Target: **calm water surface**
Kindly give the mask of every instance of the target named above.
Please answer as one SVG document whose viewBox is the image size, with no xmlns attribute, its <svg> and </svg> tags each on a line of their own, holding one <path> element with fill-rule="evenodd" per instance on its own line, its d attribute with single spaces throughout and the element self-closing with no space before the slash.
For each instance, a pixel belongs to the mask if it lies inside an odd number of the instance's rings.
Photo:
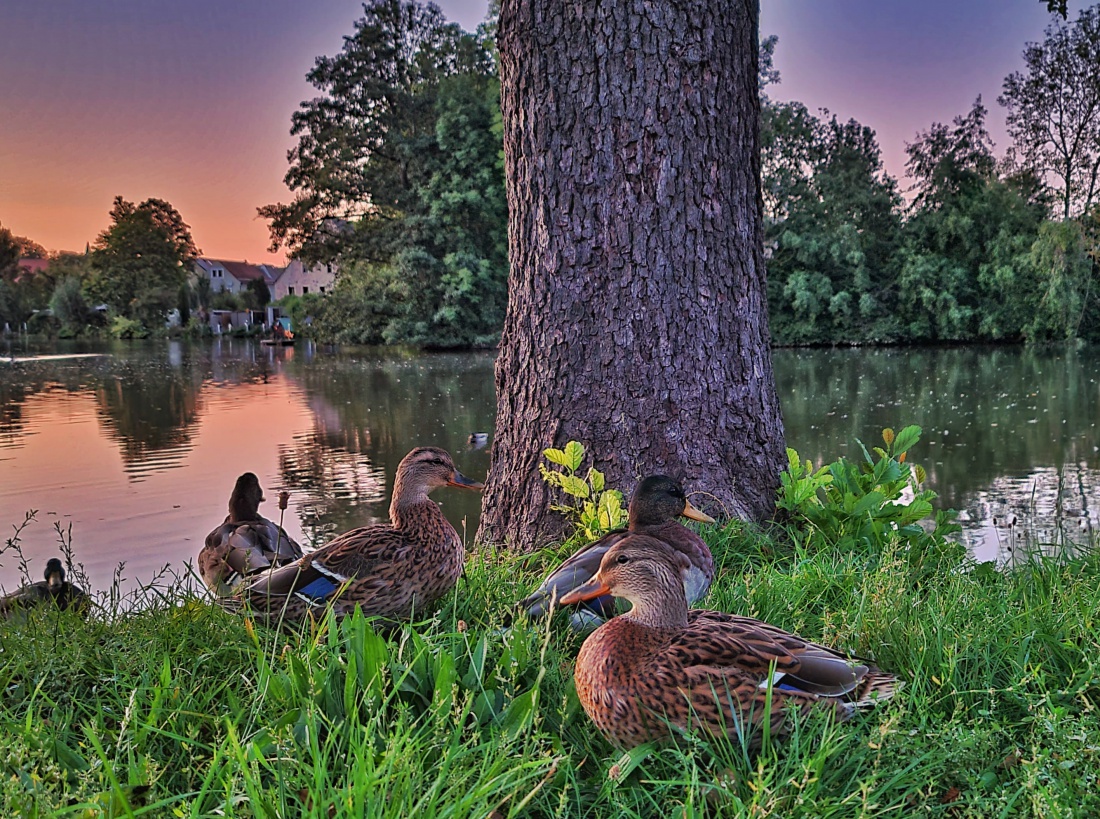
<svg viewBox="0 0 1100 819">
<path fill-rule="evenodd" d="M 0 349 L 0 522 L 7 538 L 29 509 L 38 516 L 22 533 L 22 546 L 36 579 L 47 556 L 58 551 L 56 525 L 71 529 L 77 556 L 95 587 L 107 586 L 119 561 L 129 587 L 168 565 L 180 572 L 195 557 L 207 532 L 222 520 L 233 481 L 243 470 L 257 473 L 269 499 L 260 510 L 277 521 L 276 493 L 283 488 L 293 493 L 282 523 L 295 538 L 318 546 L 335 532 L 385 519 L 395 466 L 411 447 L 431 443 L 451 450 L 464 473 L 481 480 L 488 469 L 488 451 L 467 449 L 470 432 L 492 432 L 495 409 L 492 353 L 422 354 L 398 351 L 331 352 L 308 345 L 271 350 L 244 339 L 209 343 L 163 342 L 55 346 L 40 350 Z M 926 433 L 912 456 L 923 465 L 943 504 L 960 510 L 971 544 L 979 558 L 1007 560 L 1025 528 L 1053 541 L 1064 530 L 1075 536 L 1096 525 L 1100 473 L 1100 354 L 1096 351 L 1064 352 L 969 348 L 925 350 L 776 350 L 775 363 L 789 444 L 817 464 L 854 450 L 854 439 L 877 443 L 881 427 L 920 423 Z M 445 488 L 432 495 L 460 531 L 475 532 L 480 496 Z M 10 552 L 0 555 L 0 584 L 9 590 L 18 583 L 18 563 Z"/>
</svg>

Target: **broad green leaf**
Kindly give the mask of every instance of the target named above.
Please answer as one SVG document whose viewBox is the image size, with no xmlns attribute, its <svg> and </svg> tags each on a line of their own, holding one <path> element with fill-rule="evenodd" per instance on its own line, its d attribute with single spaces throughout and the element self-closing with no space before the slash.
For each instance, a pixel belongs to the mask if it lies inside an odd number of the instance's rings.
<svg viewBox="0 0 1100 819">
<path fill-rule="evenodd" d="M 918 425 L 910 425 L 901 430 L 897 435 L 894 445 L 894 454 L 897 456 L 907 451 L 919 441 L 922 430 Z"/>
<path fill-rule="evenodd" d="M 562 489 L 568 494 L 574 497 L 581 498 L 588 498 L 590 494 L 589 486 L 581 479 L 573 475 L 564 475 L 562 478 Z"/>
<path fill-rule="evenodd" d="M 561 450 L 553 448 L 548 448 L 543 451 L 544 457 L 551 462 L 559 465 L 568 467 L 569 461 L 565 452 Z"/>
<path fill-rule="evenodd" d="M 598 493 L 603 492 L 605 485 L 605 478 L 604 474 L 593 467 L 589 469 L 588 476 L 588 480 L 591 486 L 593 493 Z"/>
<path fill-rule="evenodd" d="M 575 471 L 579 468 L 585 452 L 583 445 L 575 441 L 569 441 L 565 447 L 564 454 L 566 461 L 565 466 L 571 470 Z"/>
</svg>

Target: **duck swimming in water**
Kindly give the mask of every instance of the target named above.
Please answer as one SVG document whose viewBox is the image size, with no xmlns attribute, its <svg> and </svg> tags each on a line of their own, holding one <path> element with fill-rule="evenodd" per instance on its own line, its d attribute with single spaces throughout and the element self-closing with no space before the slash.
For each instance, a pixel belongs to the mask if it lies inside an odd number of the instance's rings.
<svg viewBox="0 0 1100 819">
<path fill-rule="evenodd" d="M 198 556 L 199 572 L 207 586 L 218 596 L 228 595 L 248 577 L 267 570 L 285 565 L 303 556 L 303 550 L 280 526 L 260 515 L 258 511 L 259 504 L 265 499 L 257 477 L 253 472 L 246 472 L 238 478 L 229 500 L 227 516 L 222 524 L 209 533 Z"/>
<path fill-rule="evenodd" d="M 641 481 L 632 495 L 628 509 L 628 525 L 626 529 L 617 529 L 582 547 L 549 574 L 540 586 L 518 604 L 532 617 L 541 617 L 567 593 L 590 582 L 598 571 L 604 556 L 610 548 L 631 534 L 644 534 L 661 540 L 685 556 L 691 566 L 684 576 L 684 591 L 689 605 L 701 599 L 708 592 L 714 573 L 714 561 L 710 550 L 700 536 L 677 521 L 678 516 L 714 524 L 714 519 L 692 506 L 688 500 L 681 484 L 673 478 L 662 475 L 651 475 Z M 615 613 L 612 596 L 606 595 L 575 606 L 572 615 L 573 629 L 580 632 L 589 631 Z"/>
<path fill-rule="evenodd" d="M 479 490 L 484 486 L 460 474 L 448 452 L 436 447 L 413 448 L 398 466 L 390 509 L 390 522 L 354 529 L 339 536 L 321 548 L 288 565 L 265 574 L 240 591 L 240 603 L 232 608 L 248 607 L 256 617 L 271 624 L 283 621 L 298 621 L 321 613 L 330 605 L 337 615 L 349 614 L 358 606 L 367 615 L 376 615 L 392 620 L 408 620 L 416 614 L 425 613 L 455 586 L 461 574 L 465 555 L 463 541 L 428 493 L 444 485 Z"/>
<path fill-rule="evenodd" d="M 89 595 L 79 587 L 66 580 L 64 567 L 58 558 L 51 558 L 47 562 L 44 574 L 44 580 L 26 585 L 0 599 L 0 615 L 8 615 L 16 611 L 50 603 L 61 609 L 71 608 L 85 614 L 92 603 Z"/>
<path fill-rule="evenodd" d="M 624 749 L 692 730 L 716 736 L 740 737 L 751 747 L 758 743 L 764 724 L 777 739 L 789 730 L 790 715 L 824 707 L 845 721 L 859 709 L 889 699 L 903 684 L 866 662 L 755 619 L 709 610 L 689 610 L 683 591 L 683 574 L 691 568 L 687 558 L 659 540 L 643 535 L 630 535 L 608 549 L 592 582 L 563 596 L 564 605 L 609 593 L 629 600 L 633 609 L 601 626 L 585 640 L 575 664 L 576 689 L 584 710 L 613 745 Z"/>
</svg>

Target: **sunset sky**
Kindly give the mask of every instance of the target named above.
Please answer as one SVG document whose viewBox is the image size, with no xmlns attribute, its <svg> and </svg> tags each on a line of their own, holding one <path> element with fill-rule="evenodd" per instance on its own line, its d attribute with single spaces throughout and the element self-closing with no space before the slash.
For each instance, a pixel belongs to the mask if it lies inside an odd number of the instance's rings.
<svg viewBox="0 0 1100 819">
<path fill-rule="evenodd" d="M 313 92 L 304 78 L 317 55 L 336 53 L 363 9 L 359 0 L 198 0 L 191 2 L 160 0 L 5 0 L 0 6 L 4 48 L 0 50 L 0 224 L 53 250 L 80 250 L 107 226 L 112 197 L 166 199 L 180 211 L 204 256 L 282 262 L 282 255 L 269 253 L 266 224 L 256 217 L 256 206 L 290 199 L 284 184 L 291 112 Z M 990 111 L 990 129 L 1000 152 L 1007 146 L 1002 110 L 995 102 L 1005 75 L 1020 68 L 1024 42 L 1041 39 L 1050 16 L 1038 0 L 933 0 L 919 4 L 873 0 L 762 0 L 761 34 L 779 34 L 776 64 L 783 76 L 773 98 L 801 100 L 813 110 L 824 106 L 844 119 L 854 117 L 877 131 L 888 169 L 897 176 L 904 172 L 904 143 L 932 124 L 965 112 L 980 93 Z M 486 0 L 442 0 L 444 15 L 471 30 L 486 16 Z M 1086 4 L 1070 2 L 1071 21 Z"/>
</svg>

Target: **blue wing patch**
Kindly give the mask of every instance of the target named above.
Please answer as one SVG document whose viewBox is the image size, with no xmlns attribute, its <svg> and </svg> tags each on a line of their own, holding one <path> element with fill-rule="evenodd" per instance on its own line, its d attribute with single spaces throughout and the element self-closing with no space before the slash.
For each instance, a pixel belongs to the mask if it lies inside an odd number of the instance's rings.
<svg viewBox="0 0 1100 819">
<path fill-rule="evenodd" d="M 322 603 L 335 592 L 338 586 L 326 577 L 319 577 L 314 580 L 300 589 L 296 590 L 296 594 L 309 602 L 318 603 Z"/>
</svg>

